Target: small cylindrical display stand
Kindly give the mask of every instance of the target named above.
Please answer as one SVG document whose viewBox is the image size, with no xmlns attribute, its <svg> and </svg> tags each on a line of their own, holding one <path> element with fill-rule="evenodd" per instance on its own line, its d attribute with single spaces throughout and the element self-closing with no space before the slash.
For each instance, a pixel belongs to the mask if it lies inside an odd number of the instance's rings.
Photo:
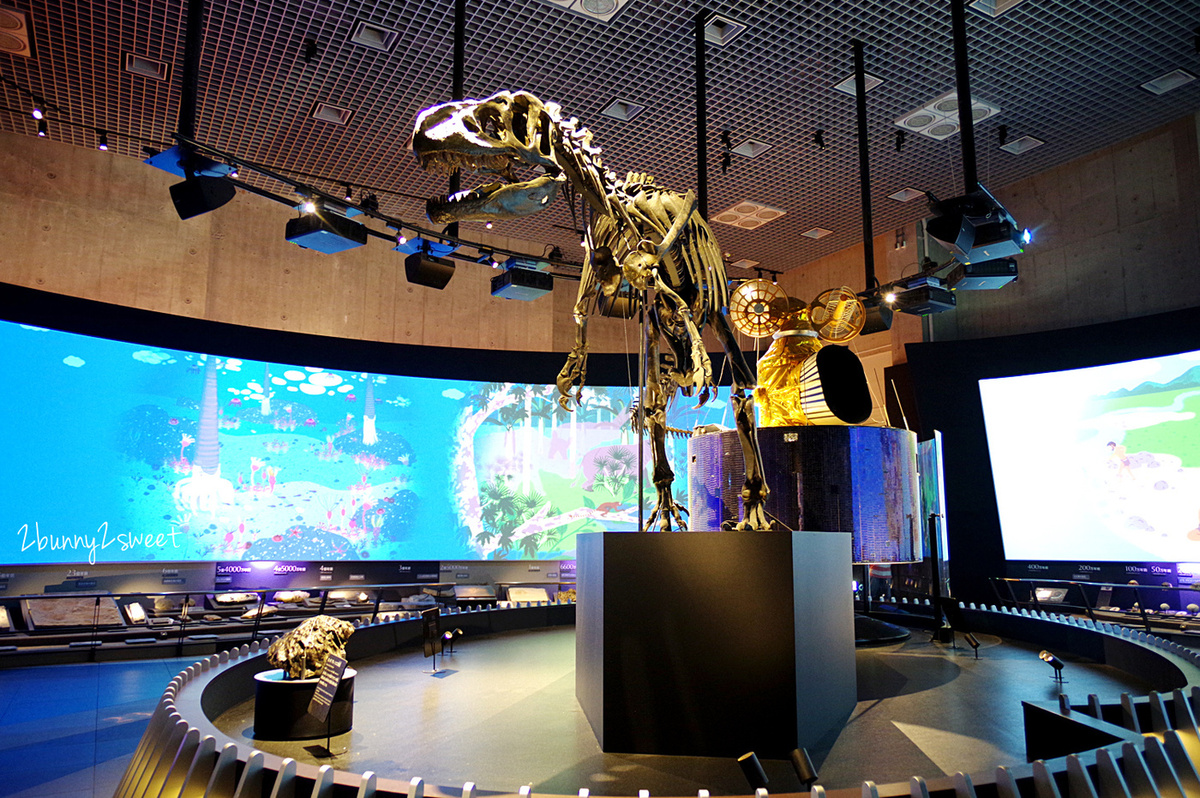
<svg viewBox="0 0 1200 798">
<path fill-rule="evenodd" d="M 317 738 L 341 734 L 351 730 L 353 721 L 353 704 L 356 670 L 347 667 L 335 693 L 328 720 L 319 720 L 308 712 L 319 678 L 301 679 L 287 679 L 282 669 L 267 670 L 256 675 L 256 695 L 254 711 L 254 738 L 269 740 L 296 740 Z"/>
</svg>

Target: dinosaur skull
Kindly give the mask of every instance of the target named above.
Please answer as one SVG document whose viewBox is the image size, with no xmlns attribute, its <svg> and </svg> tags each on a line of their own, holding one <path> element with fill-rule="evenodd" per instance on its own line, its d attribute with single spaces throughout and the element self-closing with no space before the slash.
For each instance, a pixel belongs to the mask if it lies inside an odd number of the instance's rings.
<svg viewBox="0 0 1200 798">
<path fill-rule="evenodd" d="M 459 168 L 469 168 L 496 175 L 503 181 L 493 181 L 476 189 L 427 200 L 427 214 L 432 222 L 444 222 L 515 218 L 541 211 L 556 197 L 559 186 L 566 178 L 555 158 L 552 138 L 559 118 L 559 106 L 545 103 L 527 92 L 501 92 L 485 99 L 454 101 L 425 109 L 418 115 L 411 145 L 423 168 L 448 174 Z M 513 169 L 519 166 L 540 168 L 541 173 L 528 180 L 520 180 Z"/>
</svg>

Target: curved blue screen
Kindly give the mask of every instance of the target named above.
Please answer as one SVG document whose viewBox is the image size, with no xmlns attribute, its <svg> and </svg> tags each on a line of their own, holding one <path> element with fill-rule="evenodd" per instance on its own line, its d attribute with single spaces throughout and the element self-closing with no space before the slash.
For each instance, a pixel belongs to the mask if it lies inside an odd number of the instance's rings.
<svg viewBox="0 0 1200 798">
<path fill-rule="evenodd" d="M 456 381 L 243 360 L 115 341 L 0 321 L 0 367 L 5 375 L 0 440 L 0 561 L 11 564 L 199 560 L 449 560 L 503 558 L 573 558 L 577 532 L 637 527 L 637 437 L 629 422 L 630 388 L 587 388 L 575 413 L 560 409 L 554 386 Z M 697 410 L 684 401 L 670 413 L 669 425 L 686 429 L 698 424 L 733 424 L 723 397 Z M 686 440 L 669 440 L 679 501 L 686 495 Z"/>
</svg>

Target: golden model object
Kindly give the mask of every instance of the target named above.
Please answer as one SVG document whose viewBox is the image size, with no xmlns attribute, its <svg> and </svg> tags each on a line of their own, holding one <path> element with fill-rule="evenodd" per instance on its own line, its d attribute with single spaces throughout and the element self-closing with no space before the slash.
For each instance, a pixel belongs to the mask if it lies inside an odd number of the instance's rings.
<svg viewBox="0 0 1200 798">
<path fill-rule="evenodd" d="M 765 280 L 750 280 L 738 287 L 731 296 L 730 315 L 735 327 L 744 334 L 754 337 L 772 336 L 774 341 L 758 362 L 758 382 L 754 395 L 760 414 L 759 425 L 765 427 L 814 425 L 859 424 L 871 417 L 872 404 L 863 369 L 856 355 L 846 347 L 825 345 L 847 343 L 860 333 L 865 322 L 865 307 L 849 288 L 841 287 L 824 292 L 810 304 L 787 296 L 779 287 Z"/>
</svg>

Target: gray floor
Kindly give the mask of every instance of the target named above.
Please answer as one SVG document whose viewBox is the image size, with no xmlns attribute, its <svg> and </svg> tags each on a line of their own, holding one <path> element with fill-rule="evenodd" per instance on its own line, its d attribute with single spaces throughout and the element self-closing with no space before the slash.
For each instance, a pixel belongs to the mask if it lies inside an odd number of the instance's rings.
<svg viewBox="0 0 1200 798">
<path fill-rule="evenodd" d="M 457 785 L 472 779 L 483 789 L 512 791 L 533 782 L 536 791 L 572 793 L 585 786 L 595 794 L 689 794 L 702 787 L 717 793 L 748 793 L 735 764 L 727 760 L 606 755 L 600 752 L 573 695 L 573 628 L 462 641 L 457 655 L 445 658 L 446 673 L 436 676 L 422 672 L 429 665 L 417 652 L 360 660 L 354 732 L 333 740 L 333 749 L 346 752 L 333 763 L 404 779 L 419 775 L 431 784 Z M 980 658 L 929 642 L 919 633 L 906 644 L 858 652 L 861 703 L 829 752 L 815 752 L 823 785 L 832 788 L 857 785 L 865 777 L 882 783 L 958 770 L 975 771 L 1023 759 L 1020 700 L 1056 700 L 1057 687 L 1034 650 L 984 635 Z M 111 796 L 164 686 L 193 658 L 0 669 L 0 797 L 83 798 Z M 1080 700 L 1090 691 L 1111 697 L 1124 690 L 1143 693 L 1149 688 L 1106 668 L 1069 663 L 1065 689 Z M 249 706 L 229 712 L 221 721 L 232 737 L 249 742 Z M 765 761 L 774 793 L 798 787 L 786 763 Z M 318 762 L 298 743 L 274 750 Z"/>
<path fill-rule="evenodd" d="M 424 672 L 429 666 L 418 652 L 382 656 L 354 663 L 358 669 L 354 731 L 333 739 L 334 760 L 319 760 L 301 743 L 256 743 L 261 750 L 356 771 L 369 770 L 405 781 L 418 775 L 428 783 L 452 786 L 474 780 L 481 789 L 513 792 L 528 783 L 535 791 L 570 794 L 585 786 L 595 795 L 633 795 L 645 788 L 653 795 L 686 795 L 704 787 L 716 794 L 749 792 L 736 762 L 726 759 L 609 755 L 602 753 L 574 696 L 574 629 L 564 628 L 461 641 L 457 655 L 445 658 L 446 673 L 435 676 Z M 929 643 L 928 634 L 918 633 L 905 643 L 858 652 L 860 703 L 829 752 L 811 751 L 826 788 L 857 787 L 865 778 L 884 783 L 957 772 L 978 772 L 1024 760 L 1021 700 L 1057 700 L 1059 688 L 1035 649 L 984 635 L 978 661 L 969 650 Z M 1145 692 L 1150 688 L 1109 668 L 1070 663 L 1064 690 L 1082 700 L 1091 692 L 1115 698 L 1122 691 Z M 217 724 L 233 738 L 252 743 L 252 701 L 225 714 Z M 765 762 L 772 792 L 797 790 L 800 786 L 787 762 Z"/>
</svg>

